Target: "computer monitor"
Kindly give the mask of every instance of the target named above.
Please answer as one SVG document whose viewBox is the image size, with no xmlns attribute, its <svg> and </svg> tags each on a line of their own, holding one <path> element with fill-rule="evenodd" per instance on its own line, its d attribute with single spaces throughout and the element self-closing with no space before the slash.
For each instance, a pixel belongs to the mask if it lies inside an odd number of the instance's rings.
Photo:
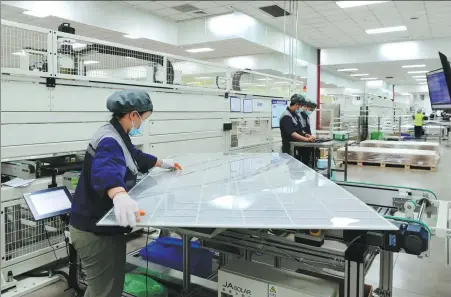
<svg viewBox="0 0 451 297">
<path fill-rule="evenodd" d="M 241 99 L 239 97 L 235 97 L 231 96 L 230 99 L 230 112 L 241 112 Z"/>
<path fill-rule="evenodd" d="M 284 100 L 272 100 L 271 110 L 272 122 L 272 128 L 279 128 L 280 126 L 280 117 L 287 107 L 288 105 L 288 101 Z"/>
<path fill-rule="evenodd" d="M 427 73 L 427 82 L 428 86 L 431 105 L 431 109 L 436 110 L 451 109 L 451 100 L 449 91 L 445 75 L 443 69 L 440 69 Z"/>
<path fill-rule="evenodd" d="M 450 95 L 451 93 L 451 65 L 447 57 L 443 53 L 439 52 L 439 55 L 442 66 L 443 72 L 444 72 L 448 88 L 448 91 Z"/>
<path fill-rule="evenodd" d="M 63 187 L 59 187 L 42 190 L 30 193 L 24 194 L 24 198 L 26 202 L 36 221 L 61 215 L 69 213 L 71 206 L 71 201 L 72 197 L 68 189 L 64 185 Z"/>
<path fill-rule="evenodd" d="M 243 99 L 243 113 L 252 113 L 253 111 L 253 100 L 251 99 Z"/>
</svg>

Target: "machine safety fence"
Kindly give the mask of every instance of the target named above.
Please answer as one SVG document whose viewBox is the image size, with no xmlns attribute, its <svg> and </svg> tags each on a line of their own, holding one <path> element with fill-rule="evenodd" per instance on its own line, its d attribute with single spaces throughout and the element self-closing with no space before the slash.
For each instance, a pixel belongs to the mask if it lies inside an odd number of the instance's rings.
<svg viewBox="0 0 451 297">
<path fill-rule="evenodd" d="M 1 227 L 5 233 L 4 244 L 4 252 L 2 251 L 2 266 L 7 266 L 9 262 L 15 262 L 34 253 L 47 249 L 57 245 L 63 246 L 65 244 L 64 235 L 64 223 L 58 218 L 52 218 L 39 221 L 35 221 L 31 212 L 22 199 L 15 201 L 12 205 L 6 206 L 2 206 L 2 214 L 4 222 Z"/>
<path fill-rule="evenodd" d="M 147 86 L 211 90 L 219 93 L 228 92 L 287 97 L 296 90 L 302 90 L 304 83 L 296 80 L 248 70 L 241 69 L 159 52 L 147 49 L 66 33 L 70 28 L 64 32 L 30 26 L 13 22 L 2 20 L 1 31 L 2 73 L 54 77 L 64 79 L 73 79 Z"/>
</svg>

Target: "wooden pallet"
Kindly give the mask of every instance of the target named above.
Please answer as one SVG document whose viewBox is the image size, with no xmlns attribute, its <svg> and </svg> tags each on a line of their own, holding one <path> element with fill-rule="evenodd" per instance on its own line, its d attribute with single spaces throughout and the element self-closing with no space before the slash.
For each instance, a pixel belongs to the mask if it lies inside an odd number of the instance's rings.
<svg viewBox="0 0 451 297">
<path fill-rule="evenodd" d="M 436 167 L 434 166 L 430 166 L 415 164 L 399 164 L 393 163 L 377 162 L 357 161 L 348 161 L 349 166 L 350 165 L 365 166 L 376 166 L 384 168 L 388 167 L 395 168 L 413 169 L 422 170 L 436 171 Z"/>
</svg>

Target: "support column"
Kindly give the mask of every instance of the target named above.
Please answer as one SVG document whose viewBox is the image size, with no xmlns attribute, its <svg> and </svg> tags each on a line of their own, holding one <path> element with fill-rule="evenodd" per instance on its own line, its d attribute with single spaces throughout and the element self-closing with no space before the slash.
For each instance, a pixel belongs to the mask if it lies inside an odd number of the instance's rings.
<svg viewBox="0 0 451 297">
<path fill-rule="evenodd" d="M 392 297 L 393 285 L 393 253 L 388 251 L 380 251 L 380 271 L 379 282 L 378 295 L 381 297 Z"/>
<path fill-rule="evenodd" d="M 186 235 L 182 235 L 183 245 L 183 292 L 187 293 L 188 292 L 190 291 L 190 283 L 191 285 L 190 276 L 190 245 L 191 237 L 190 237 Z"/>
<path fill-rule="evenodd" d="M 275 256 L 274 259 L 274 267 L 277 268 L 281 268 L 282 266 L 281 262 L 282 262 L 280 257 Z"/>
<path fill-rule="evenodd" d="M 354 243 L 346 250 L 345 255 L 345 267 L 344 290 L 344 297 L 364 297 L 364 257 L 367 251 L 367 247 L 363 245 Z"/>
</svg>

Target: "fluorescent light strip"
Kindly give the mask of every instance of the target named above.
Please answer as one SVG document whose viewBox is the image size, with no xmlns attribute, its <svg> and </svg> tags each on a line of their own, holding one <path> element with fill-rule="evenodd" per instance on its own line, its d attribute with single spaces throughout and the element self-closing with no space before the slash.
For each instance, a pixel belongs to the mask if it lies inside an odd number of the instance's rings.
<svg viewBox="0 0 451 297">
<path fill-rule="evenodd" d="M 214 51 L 214 49 L 210 48 L 195 48 L 193 49 L 189 49 L 185 51 L 187 52 L 194 53 L 198 53 L 205 52 Z"/>
<path fill-rule="evenodd" d="M 426 65 L 424 64 L 418 64 L 416 65 L 403 65 L 402 68 L 419 68 L 426 67 Z"/>
<path fill-rule="evenodd" d="M 428 79 L 424 78 L 420 78 L 415 80 L 419 81 L 425 81 Z"/>
<path fill-rule="evenodd" d="M 134 35 L 126 34 L 127 35 L 123 35 L 123 37 L 131 39 L 139 39 L 142 37 Z"/>
<path fill-rule="evenodd" d="M 417 70 L 415 71 L 408 71 L 408 74 L 418 74 L 430 72 L 426 70 Z"/>
<path fill-rule="evenodd" d="M 412 76 L 412 78 L 425 78 L 425 75 L 420 75 L 418 76 Z"/>
<path fill-rule="evenodd" d="M 258 84 L 258 85 L 255 86 L 259 87 L 266 87 L 266 85 Z"/>
<path fill-rule="evenodd" d="M 22 51 L 12 53 L 12 55 L 23 56 L 27 55 L 26 54 L 25 51 L 22 50 Z"/>
<path fill-rule="evenodd" d="M 365 30 L 367 34 L 374 34 L 389 33 L 393 32 L 406 31 L 408 27 L 404 26 L 396 26 L 394 27 L 387 27 L 383 28 L 369 29 Z"/>
<path fill-rule="evenodd" d="M 427 85 L 427 82 L 421 82 L 418 84 L 423 85 Z"/>
<path fill-rule="evenodd" d="M 86 65 L 96 64 L 101 63 L 99 61 L 89 60 L 82 62 Z"/>
<path fill-rule="evenodd" d="M 376 80 L 379 78 L 373 77 L 369 78 L 362 78 L 359 80 Z"/>
<path fill-rule="evenodd" d="M 375 4 L 386 2 L 388 1 L 336 1 L 336 4 L 341 8 L 348 8 L 361 6 Z"/>
<path fill-rule="evenodd" d="M 352 74 L 349 76 L 354 77 L 365 76 L 369 76 L 369 74 Z"/>
<path fill-rule="evenodd" d="M 24 14 L 40 18 L 42 18 L 50 16 L 51 15 L 47 13 L 40 11 L 42 12 L 30 11 L 24 11 L 23 14 Z"/>
<path fill-rule="evenodd" d="M 256 80 L 260 81 L 266 81 L 266 80 L 270 81 L 273 79 L 269 78 L 263 78 L 259 79 Z"/>
<path fill-rule="evenodd" d="M 212 79 L 212 77 L 198 77 L 195 79 L 203 80 Z"/>
<path fill-rule="evenodd" d="M 338 72 L 347 72 L 358 71 L 358 69 L 356 68 L 344 68 L 342 69 L 337 69 Z"/>
</svg>

